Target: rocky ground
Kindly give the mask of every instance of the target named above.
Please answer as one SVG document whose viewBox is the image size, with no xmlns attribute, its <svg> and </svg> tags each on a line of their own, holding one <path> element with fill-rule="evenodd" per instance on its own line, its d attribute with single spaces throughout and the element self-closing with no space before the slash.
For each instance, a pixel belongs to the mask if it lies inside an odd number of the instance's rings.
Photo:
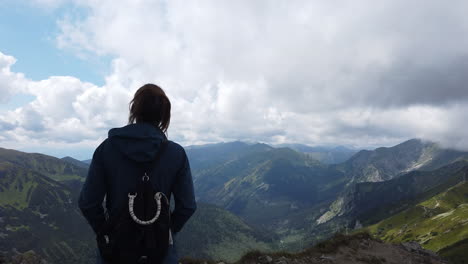
<svg viewBox="0 0 468 264">
<path fill-rule="evenodd" d="M 448 263 L 432 252 L 424 249 L 417 242 L 412 242 L 400 244 L 391 244 L 380 241 L 373 238 L 367 233 L 361 233 L 352 235 L 336 235 L 330 239 L 302 252 L 293 254 L 285 252 L 264 253 L 260 252 L 250 252 L 234 264 L 307 264 L 311 263 L 330 264 L 437 264 Z M 47 264 L 47 262 L 36 255 L 32 250 L 25 253 L 16 255 L 9 261 L 0 258 L 0 263 L 15 264 Z M 212 261 L 196 259 L 185 259 L 180 260 L 180 264 L 228 264 L 223 261 Z"/>
<path fill-rule="evenodd" d="M 246 255 L 239 261 L 235 264 L 303 264 L 310 263 L 333 264 L 360 264 L 364 263 L 371 264 L 431 264 L 448 263 L 432 252 L 424 249 L 417 243 L 413 242 L 400 244 L 390 244 L 381 242 L 370 237 L 370 235 L 364 233 L 349 236 L 337 235 L 330 239 L 302 252 L 294 254 L 283 252 L 270 253 L 252 252 Z M 226 263 L 221 261 L 216 262 L 190 259 L 182 259 L 180 264 L 210 264 L 214 263 L 219 264 Z"/>
</svg>

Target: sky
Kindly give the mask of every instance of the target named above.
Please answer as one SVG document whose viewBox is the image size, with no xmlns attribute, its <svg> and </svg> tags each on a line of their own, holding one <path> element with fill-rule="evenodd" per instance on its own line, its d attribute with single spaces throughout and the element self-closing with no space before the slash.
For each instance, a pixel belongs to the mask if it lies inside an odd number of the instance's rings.
<svg viewBox="0 0 468 264">
<path fill-rule="evenodd" d="M 285 143 L 301 143 L 311 145 L 341 145 L 359 148 L 369 148 L 394 145 L 411 138 L 420 138 L 438 142 L 446 147 L 468 150 L 468 56 L 468 1 L 404 0 L 362 1 L 266 0 L 211 1 L 161 0 L 28 0 L 22 1 L 0 0 L 0 147 L 43 153 L 59 157 L 70 156 L 80 159 L 90 159 L 95 148 L 105 139 L 110 128 L 126 126 L 128 118 L 128 104 L 137 89 L 146 83 L 156 83 L 164 89 L 172 103 L 172 117 L 168 137 L 184 146 L 236 140 L 274 144 Z"/>
</svg>

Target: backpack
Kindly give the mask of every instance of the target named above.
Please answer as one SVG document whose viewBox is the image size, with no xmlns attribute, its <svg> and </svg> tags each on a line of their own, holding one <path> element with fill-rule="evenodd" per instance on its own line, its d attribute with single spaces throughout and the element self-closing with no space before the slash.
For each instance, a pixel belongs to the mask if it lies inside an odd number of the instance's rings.
<svg viewBox="0 0 468 264">
<path fill-rule="evenodd" d="M 149 169 L 145 169 L 143 173 L 137 177 L 135 187 L 130 189 L 128 195 L 128 207 L 124 208 L 114 217 L 109 216 L 101 231 L 97 235 L 96 239 L 101 256 L 108 264 L 131 264 L 142 263 L 153 264 L 162 263 L 167 253 L 169 246 L 173 243 L 170 228 L 170 216 L 169 199 L 162 191 L 155 190 L 150 180 L 151 174 L 167 144 L 167 141 L 163 141 L 160 149 L 152 163 L 150 165 Z"/>
</svg>

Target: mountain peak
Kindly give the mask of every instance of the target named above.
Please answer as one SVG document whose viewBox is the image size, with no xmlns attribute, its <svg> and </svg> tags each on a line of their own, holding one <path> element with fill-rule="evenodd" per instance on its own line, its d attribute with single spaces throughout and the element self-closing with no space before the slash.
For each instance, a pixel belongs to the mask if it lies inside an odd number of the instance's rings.
<svg viewBox="0 0 468 264">
<path fill-rule="evenodd" d="M 85 163 L 86 162 L 81 161 L 69 156 L 67 156 L 60 159 L 70 164 L 72 164 L 79 167 L 84 168 L 89 168 L 89 164 Z"/>
</svg>

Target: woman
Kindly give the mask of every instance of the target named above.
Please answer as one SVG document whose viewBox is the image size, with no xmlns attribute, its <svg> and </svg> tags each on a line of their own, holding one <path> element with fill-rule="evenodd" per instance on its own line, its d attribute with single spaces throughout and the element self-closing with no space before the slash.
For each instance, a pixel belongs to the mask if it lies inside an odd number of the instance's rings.
<svg viewBox="0 0 468 264">
<path fill-rule="evenodd" d="M 79 206 L 83 214 L 98 237 L 104 228 L 123 211 L 128 210 L 130 186 L 134 186 L 143 165 L 157 161 L 150 181 L 150 185 L 164 194 L 169 200 L 172 195 L 176 204 L 170 216 L 171 240 L 176 240 L 176 236 L 196 209 L 192 178 L 188 159 L 184 150 L 179 144 L 168 140 L 166 136 L 170 121 L 171 103 L 161 88 L 153 84 L 146 84 L 137 90 L 130 104 L 129 124 L 120 128 L 114 128 L 109 131 L 108 136 L 95 150 L 86 180 L 80 193 Z M 177 255 L 174 243 L 168 250 L 164 263 L 178 263 Z M 106 263 L 99 254 L 97 263 Z M 105 208 L 102 206 L 105 198 Z"/>
</svg>

